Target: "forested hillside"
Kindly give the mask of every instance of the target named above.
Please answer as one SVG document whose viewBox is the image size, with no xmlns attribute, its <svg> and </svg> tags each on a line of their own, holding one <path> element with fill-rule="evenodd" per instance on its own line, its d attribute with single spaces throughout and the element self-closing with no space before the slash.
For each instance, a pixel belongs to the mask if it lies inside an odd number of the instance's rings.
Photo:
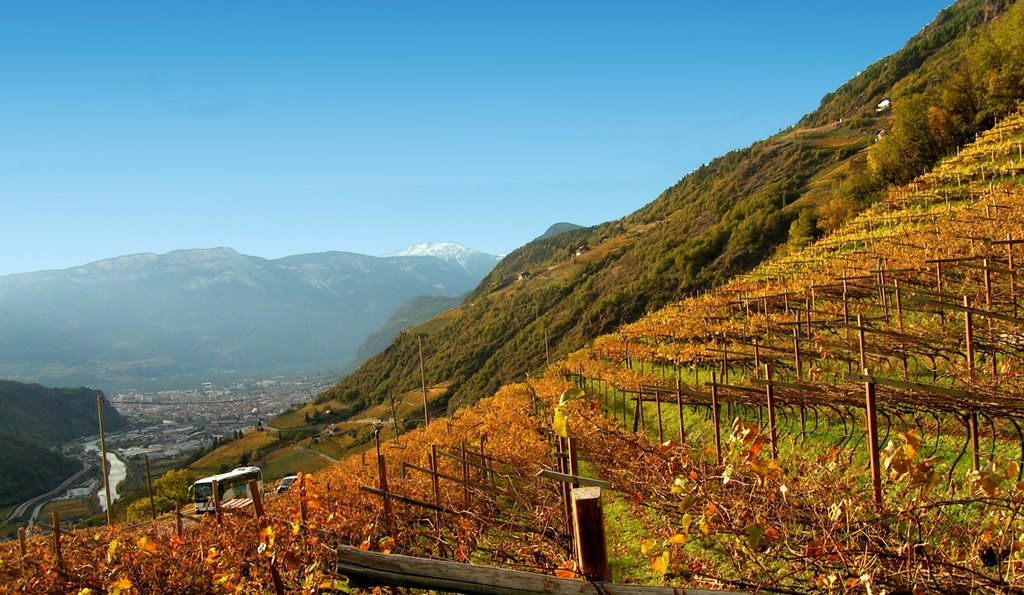
<svg viewBox="0 0 1024 595">
<path fill-rule="evenodd" d="M 79 463 L 62 455 L 54 449 L 61 444 L 83 436 L 98 435 L 97 398 L 103 396 L 103 392 L 85 387 L 71 388 L 53 388 L 4 380 L 0 380 L 0 459 L 0 507 L 25 500 L 55 487 L 81 467 Z M 102 406 L 105 428 L 109 431 L 125 428 L 129 423 L 104 399 Z"/>
<path fill-rule="evenodd" d="M 54 488 L 77 471 L 83 467 L 80 463 L 51 450 L 33 441 L 0 432 L 0 450 L 3 454 L 0 477 L 0 508 L 20 503 Z"/>
<path fill-rule="evenodd" d="M 0 379 L 0 432 L 22 437 L 42 445 L 51 446 L 89 435 L 98 435 L 97 398 L 103 396 L 102 391 L 82 387 L 72 388 L 50 388 L 35 384 L 28 384 Z M 105 427 L 109 432 L 127 427 L 128 423 L 104 398 L 102 407 Z"/>
<path fill-rule="evenodd" d="M 385 392 L 409 390 L 419 384 L 419 346 L 422 338 L 427 383 L 450 382 L 450 409 L 492 393 L 501 384 L 541 370 L 545 362 L 669 302 L 715 286 L 734 275 L 746 271 L 780 249 L 797 248 L 834 229 L 878 199 L 887 184 L 905 182 L 1010 111 L 1023 96 L 1024 49 L 1020 43 L 1024 14 L 1020 6 L 997 1 L 963 0 L 946 9 L 900 51 L 876 63 L 823 99 L 820 107 L 790 129 L 719 158 L 689 174 L 641 210 L 619 220 L 533 242 L 507 256 L 461 306 L 396 337 L 392 345 L 325 394 L 323 398 L 372 404 Z"/>
</svg>

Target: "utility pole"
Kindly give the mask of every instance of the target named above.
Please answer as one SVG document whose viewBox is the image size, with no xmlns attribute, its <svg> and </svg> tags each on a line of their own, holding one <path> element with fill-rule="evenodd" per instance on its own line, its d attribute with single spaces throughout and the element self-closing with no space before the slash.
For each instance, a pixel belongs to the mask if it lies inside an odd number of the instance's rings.
<svg viewBox="0 0 1024 595">
<path fill-rule="evenodd" d="M 550 366 L 549 340 L 547 327 L 545 325 L 544 330 L 544 336 L 545 358 L 545 367 Z"/>
<path fill-rule="evenodd" d="M 389 390 L 389 396 L 394 432 L 395 439 L 396 443 L 400 443 L 399 432 L 395 403 L 395 399 L 393 393 Z"/>
<path fill-rule="evenodd" d="M 418 335 L 417 337 L 418 341 L 418 345 L 420 365 L 422 392 L 424 420 L 424 428 L 429 424 L 428 397 L 425 376 L 422 343 L 422 336 Z"/>
<path fill-rule="evenodd" d="M 97 405 L 99 432 L 99 441 L 101 453 L 101 471 L 103 479 L 105 494 L 106 511 L 107 527 L 112 526 L 111 496 L 108 471 L 107 452 L 105 444 L 105 435 L 103 426 L 102 409 L 103 395 L 97 395 Z"/>
</svg>

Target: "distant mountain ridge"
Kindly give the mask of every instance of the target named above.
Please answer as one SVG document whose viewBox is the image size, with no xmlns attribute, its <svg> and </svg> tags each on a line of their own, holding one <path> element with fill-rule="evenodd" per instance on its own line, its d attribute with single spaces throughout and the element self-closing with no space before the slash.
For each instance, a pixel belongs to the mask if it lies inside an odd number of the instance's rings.
<svg viewBox="0 0 1024 595">
<path fill-rule="evenodd" d="M 549 239 L 568 232 L 583 229 L 583 227 L 578 225 L 566 222 L 560 222 L 555 224 L 554 224 L 547 229 L 544 234 L 534 239 L 539 240 Z"/>
<path fill-rule="evenodd" d="M 249 374 L 265 371 L 318 368 L 339 369 L 354 358 L 360 345 L 405 302 L 421 295 L 460 296 L 473 288 L 498 258 L 467 250 L 463 264 L 429 256 L 378 257 L 342 252 L 297 255 L 274 260 L 244 255 L 228 248 L 178 250 L 163 255 L 138 254 L 104 260 L 68 269 L 0 276 L 0 376 L 55 385 L 86 384 L 110 389 L 144 383 L 184 383 L 221 374 Z"/>
<path fill-rule="evenodd" d="M 488 274 L 501 259 L 501 256 L 492 255 L 471 249 L 454 242 L 426 242 L 413 245 L 385 255 L 386 258 L 396 257 L 425 256 L 437 258 L 449 264 L 457 264 L 463 268 L 470 274 L 476 277 L 482 278 Z"/>
</svg>

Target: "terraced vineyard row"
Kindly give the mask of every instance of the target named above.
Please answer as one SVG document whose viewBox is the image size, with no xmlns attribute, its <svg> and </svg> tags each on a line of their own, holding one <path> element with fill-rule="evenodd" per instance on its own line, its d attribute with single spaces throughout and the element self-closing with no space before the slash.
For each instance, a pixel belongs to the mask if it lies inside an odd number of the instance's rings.
<svg viewBox="0 0 1024 595">
<path fill-rule="evenodd" d="M 724 547 L 737 566 L 736 583 L 753 571 L 761 585 L 796 590 L 807 585 L 858 588 L 969 590 L 1021 584 L 1024 537 L 1021 473 L 1024 456 L 1024 321 L 1019 264 L 1024 258 L 1024 195 L 1019 187 L 1024 121 L 1018 114 L 907 187 L 900 188 L 833 235 L 796 254 L 781 255 L 723 288 L 655 312 L 559 362 L 561 372 L 587 389 L 621 430 L 653 442 L 686 441 L 674 482 L 648 497 L 677 504 L 689 512 L 667 513 L 666 545 L 673 529 L 706 523 L 696 534 L 710 548 L 678 552 L 677 563 L 705 559 L 708 551 Z M 745 509 L 738 524 L 706 510 Z M 795 504 L 798 483 L 811 490 Z M 609 469 L 626 453 L 602 460 Z M 730 488 L 739 477 L 744 495 Z M 677 472 L 698 465 L 699 473 Z M 875 486 L 869 470 L 875 457 Z"/>
</svg>

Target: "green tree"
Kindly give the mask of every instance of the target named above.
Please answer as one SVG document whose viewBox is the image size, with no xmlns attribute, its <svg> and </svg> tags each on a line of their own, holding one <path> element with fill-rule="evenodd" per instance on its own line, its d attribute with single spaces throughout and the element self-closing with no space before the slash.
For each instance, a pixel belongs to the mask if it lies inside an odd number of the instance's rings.
<svg viewBox="0 0 1024 595">
<path fill-rule="evenodd" d="M 193 474 L 187 470 L 179 469 L 169 471 L 159 478 L 153 481 L 153 495 L 154 503 L 157 513 L 167 512 L 175 509 L 176 505 L 189 503 L 190 497 L 189 491 L 195 480 Z M 147 495 L 132 503 L 129 507 L 127 513 L 129 519 L 134 520 L 144 518 L 150 514 L 150 503 Z"/>
<path fill-rule="evenodd" d="M 874 174 L 884 182 L 892 184 L 902 184 L 921 174 L 933 165 L 942 154 L 941 148 L 934 135 L 929 118 L 929 102 L 923 95 L 913 95 L 894 102 L 892 126 L 889 131 L 873 148 L 869 156 L 869 164 Z"/>
<path fill-rule="evenodd" d="M 817 216 L 813 209 L 803 209 L 797 219 L 790 225 L 788 237 L 788 245 L 794 249 L 799 249 L 804 247 L 816 240 L 818 236 Z"/>
</svg>

